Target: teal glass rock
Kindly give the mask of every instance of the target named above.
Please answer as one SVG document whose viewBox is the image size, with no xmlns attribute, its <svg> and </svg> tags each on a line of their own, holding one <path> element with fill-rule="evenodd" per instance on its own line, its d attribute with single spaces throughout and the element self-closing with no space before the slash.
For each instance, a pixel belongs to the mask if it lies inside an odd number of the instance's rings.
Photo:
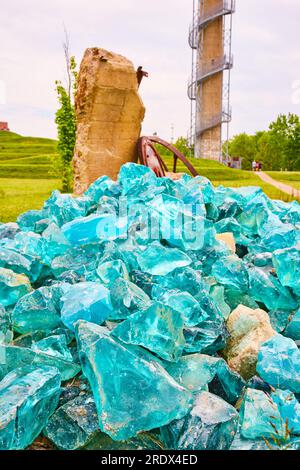
<svg viewBox="0 0 300 470">
<path fill-rule="evenodd" d="M 212 355 L 223 349 L 225 347 L 228 336 L 228 332 L 224 321 L 222 317 L 212 317 L 204 321 L 195 327 L 191 328 L 185 328 L 184 331 L 185 341 L 186 339 L 185 351 L 187 354 L 196 353 L 200 353 Z"/>
<path fill-rule="evenodd" d="M 92 282 L 83 282 L 69 287 L 61 299 L 62 304 L 61 317 L 63 324 L 73 332 L 75 328 L 75 323 L 79 320 L 84 320 L 101 325 L 109 316 L 113 309 L 110 298 L 110 293 L 108 289 L 100 283 Z"/>
<path fill-rule="evenodd" d="M 177 311 L 181 314 L 184 320 L 184 324 L 189 327 L 192 327 L 197 325 L 207 318 L 208 314 L 203 310 L 201 309 L 200 305 L 197 301 L 192 295 L 187 292 L 183 292 L 179 290 L 167 290 L 158 285 L 154 285 L 152 289 L 151 295 L 153 299 L 159 301 Z"/>
<path fill-rule="evenodd" d="M 151 304 L 151 300 L 149 296 L 141 289 L 135 284 L 122 278 L 118 278 L 110 287 L 110 294 L 111 302 L 113 307 L 112 311 L 109 316 L 109 320 L 120 320 L 125 319 L 129 316 L 138 311 L 146 308 Z"/>
<path fill-rule="evenodd" d="M 78 247 L 68 250 L 61 256 L 55 257 L 52 261 L 50 266 L 53 273 L 57 280 L 59 279 L 68 282 L 67 278 L 74 278 L 76 282 L 87 280 L 90 281 L 100 281 L 96 272 L 102 253 L 101 248 L 96 244 L 91 244 L 84 247 Z"/>
<path fill-rule="evenodd" d="M 300 435 L 300 403 L 296 398 L 294 394 L 288 391 L 277 390 L 271 394 L 271 398 L 277 407 L 281 416 L 281 419 L 285 426 L 285 431 L 289 430 L 290 435 Z"/>
<path fill-rule="evenodd" d="M 30 210 L 20 215 L 17 219 L 17 223 L 22 231 L 25 232 L 35 232 L 36 224 L 40 221 L 47 218 L 48 214 L 46 210 Z"/>
<path fill-rule="evenodd" d="M 16 369 L 6 376 L 0 383 L 0 450 L 19 450 L 24 449 L 33 442 L 36 437 L 38 436 L 56 407 L 59 399 L 61 378 L 57 369 L 52 367 L 34 367 L 29 365 Z"/>
<path fill-rule="evenodd" d="M 287 327 L 292 318 L 291 311 L 289 310 L 271 310 L 268 312 L 269 318 L 270 316 L 270 321 L 273 328 L 277 333 L 282 333 Z M 294 339 L 296 338 L 291 338 Z"/>
<path fill-rule="evenodd" d="M 277 406 L 263 391 L 251 389 L 247 389 L 240 412 L 241 426 L 241 436 L 246 439 L 269 438 L 275 437 L 278 432 L 278 438 L 283 438 L 285 434 L 284 424 Z"/>
<path fill-rule="evenodd" d="M 60 406 L 50 418 L 43 432 L 46 437 L 51 440 L 58 449 L 65 450 L 77 450 L 87 445 L 95 436 L 99 431 L 98 415 L 93 397 L 89 394 L 85 393 L 77 397 Z"/>
<path fill-rule="evenodd" d="M 244 438 L 249 439 L 266 438 L 277 439 L 283 443 L 291 438 L 289 437 L 294 434 L 299 435 L 300 431 L 300 405 L 293 393 L 287 391 L 277 390 L 270 395 L 258 390 L 248 389 L 244 398 L 241 409 L 241 433 Z"/>
<path fill-rule="evenodd" d="M 9 314 L 0 303 L 0 343 L 8 343 L 12 340 L 13 336 L 13 332 L 11 330 L 11 319 Z"/>
<path fill-rule="evenodd" d="M 73 245 L 83 245 L 101 240 L 115 240 L 122 237 L 126 237 L 128 228 L 126 218 L 119 218 L 114 214 L 98 214 L 94 215 L 91 215 L 87 217 L 78 218 L 62 226 L 62 230 L 64 237 Z"/>
<path fill-rule="evenodd" d="M 80 371 L 80 366 L 72 361 L 66 360 L 60 356 L 56 355 L 53 351 L 51 354 L 41 351 L 37 351 L 24 347 L 0 344 L 0 380 L 4 378 L 9 373 L 15 369 L 22 366 L 27 365 L 35 366 L 36 368 L 46 366 L 54 367 L 59 370 L 62 380 L 65 381 L 75 377 Z"/>
<path fill-rule="evenodd" d="M 229 450 L 232 451 L 270 451 L 270 448 L 273 448 L 273 443 L 265 442 L 264 438 L 258 439 L 246 439 L 241 436 L 240 432 L 237 432 L 231 446 Z M 275 447 L 274 450 L 276 450 Z"/>
<path fill-rule="evenodd" d="M 167 424 L 173 420 L 183 417 L 189 410 L 191 403 L 191 394 L 176 383 L 155 359 L 151 354 L 141 348 L 127 345 L 118 341 L 109 335 L 108 330 L 95 324 L 79 321 L 77 325 L 77 339 L 83 370 L 91 385 L 98 412 L 100 429 L 115 440 L 125 440 L 142 431 L 150 430 Z"/>
<path fill-rule="evenodd" d="M 14 239 L 16 234 L 20 231 L 18 224 L 11 222 L 6 224 L 2 224 L 0 221 L 0 240 L 3 240 Z"/>
<path fill-rule="evenodd" d="M 277 275 L 282 285 L 295 289 L 300 289 L 300 243 L 297 247 L 289 248 L 282 250 L 278 250 L 274 252 L 273 257 L 274 268 L 275 268 Z"/>
<path fill-rule="evenodd" d="M 277 334 L 261 346 L 258 356 L 257 371 L 261 378 L 273 387 L 297 393 L 300 393 L 300 352 L 295 342 L 291 338 L 286 338 L 279 334 Z"/>
<path fill-rule="evenodd" d="M 300 308 L 293 317 L 292 315 L 291 321 L 288 324 L 284 332 L 284 336 L 285 336 L 294 340 L 295 341 L 299 341 L 300 339 Z"/>
<path fill-rule="evenodd" d="M 222 315 L 222 317 L 226 320 L 227 320 L 231 312 L 231 310 L 230 306 L 226 303 L 225 298 L 225 287 L 217 284 L 213 284 L 210 288 L 210 294 L 213 300 L 217 306 Z"/>
<path fill-rule="evenodd" d="M 24 334 L 38 330 L 43 331 L 52 330 L 63 325 L 60 317 L 61 297 L 68 285 L 66 284 L 57 284 L 49 287 L 42 287 L 24 296 L 19 300 L 12 313 L 12 321 L 14 330 L 19 333 Z"/>
<path fill-rule="evenodd" d="M 206 391 L 203 391 L 195 396 L 193 407 L 189 413 L 183 419 L 175 421 L 161 429 L 162 440 L 168 449 L 189 450 L 228 450 L 232 443 L 238 428 L 239 416 L 236 410 L 230 405 L 220 398 Z"/>
<path fill-rule="evenodd" d="M 104 196 L 108 196 L 112 194 L 114 194 L 118 195 L 117 188 L 117 184 L 107 176 L 102 176 L 92 183 L 87 190 L 83 194 L 85 198 L 90 199 L 94 204 L 98 204 L 99 200 Z"/>
<path fill-rule="evenodd" d="M 121 278 L 119 277 L 129 280 L 129 276 L 128 271 L 125 264 L 122 260 L 112 260 L 114 261 L 109 261 L 102 263 L 100 263 L 97 269 L 97 273 L 102 283 L 107 284 L 114 283 L 116 279 Z"/>
<path fill-rule="evenodd" d="M 42 352 L 48 355 L 60 358 L 69 362 L 73 362 L 73 357 L 68 346 L 67 342 L 67 338 L 65 334 L 55 334 L 57 335 L 52 335 L 35 342 L 32 344 L 31 349 L 36 352 Z"/>
<path fill-rule="evenodd" d="M 5 307 L 9 307 L 15 305 L 20 298 L 30 292 L 32 289 L 29 279 L 24 275 L 16 273 L 10 270 L 4 268 L 0 268 L 0 304 Z"/>
<path fill-rule="evenodd" d="M 27 276 L 32 282 L 36 281 L 40 274 L 42 267 L 38 259 L 38 258 L 27 255 L 20 254 L 13 250 L 8 249 L 4 247 L 0 247 L 0 268 L 9 269 L 13 271 L 17 274 L 22 274 Z"/>
<path fill-rule="evenodd" d="M 195 393 L 202 390 L 206 390 L 209 385 L 216 386 L 216 380 L 218 380 L 218 396 L 223 395 L 224 399 L 229 402 L 235 404 L 240 397 L 245 386 L 245 382 L 238 374 L 233 371 L 231 371 L 224 359 L 200 354 L 193 354 L 186 356 L 182 356 L 177 363 L 174 363 L 166 365 L 167 372 L 182 386 Z"/>
<path fill-rule="evenodd" d="M 162 276 L 166 275 L 171 272 L 180 267 L 189 266 L 192 262 L 190 258 L 183 252 L 175 248 L 167 248 L 157 242 L 153 242 L 144 252 L 142 252 L 137 258 L 140 268 L 143 272 L 148 273 L 154 275 Z"/>
<path fill-rule="evenodd" d="M 212 266 L 212 275 L 221 285 L 225 285 L 228 289 L 229 288 L 244 292 L 248 292 L 248 276 L 246 268 L 242 260 L 235 255 L 231 255 L 225 258 L 222 258 L 218 261 Z"/>
<path fill-rule="evenodd" d="M 149 188 L 152 189 L 152 195 L 153 193 L 153 189 L 160 184 L 158 179 L 155 174 L 150 168 L 132 163 L 127 163 L 121 167 L 119 174 L 118 181 L 121 185 L 122 189 L 122 194 L 129 197 L 136 196 L 141 197 L 141 193 L 145 193 Z"/>
<path fill-rule="evenodd" d="M 291 293 L 286 287 L 282 286 L 280 282 L 277 278 L 261 269 L 256 267 L 248 269 L 249 279 L 249 294 L 255 301 L 263 303 L 269 310 L 275 310 L 282 309 L 286 310 L 290 309 L 291 311 L 297 308 L 298 304 L 296 300 Z"/>
<path fill-rule="evenodd" d="M 54 223 L 50 223 L 42 235 L 43 240 L 45 240 L 44 250 L 42 259 L 45 264 L 50 264 L 53 259 L 58 256 L 65 254 L 66 252 L 71 246 L 68 241 L 64 236 L 60 228 Z"/>
<path fill-rule="evenodd" d="M 49 219 L 60 227 L 65 224 L 79 217 L 85 217 L 87 210 L 87 201 L 83 198 L 75 198 L 68 194 L 61 194 L 58 190 L 54 190 L 50 198 L 45 202 L 44 207 L 48 214 Z"/>
<path fill-rule="evenodd" d="M 126 320 L 120 324 L 113 330 L 112 335 L 127 344 L 131 344 L 145 347 L 148 350 L 158 355 L 159 357 L 168 361 L 177 361 L 181 355 L 185 344 L 183 333 L 183 320 L 182 316 L 178 311 L 171 308 L 160 302 L 153 302 L 149 307 L 144 310 L 140 310 L 132 315 Z"/>
</svg>

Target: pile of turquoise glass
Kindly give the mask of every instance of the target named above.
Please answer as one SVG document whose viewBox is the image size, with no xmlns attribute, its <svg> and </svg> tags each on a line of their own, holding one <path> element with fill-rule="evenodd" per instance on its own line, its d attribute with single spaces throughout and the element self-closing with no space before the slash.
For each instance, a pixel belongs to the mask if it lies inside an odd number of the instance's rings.
<svg viewBox="0 0 300 470">
<path fill-rule="evenodd" d="M 187 174 L 177 181 L 156 177 L 149 168 L 133 164 L 123 165 L 116 183 L 107 177 L 100 178 L 79 198 L 54 192 L 40 211 L 30 211 L 20 216 L 16 223 L 0 224 L 0 450 L 28 448 L 38 437 L 57 449 L 159 449 L 216 450 L 237 449 L 300 448 L 300 353 L 298 347 L 300 339 L 300 207 L 297 202 L 287 203 L 271 200 L 258 188 L 216 188 L 204 177 L 191 178 Z M 239 305 L 266 312 L 275 334 L 262 344 L 252 374 L 240 374 L 227 364 L 224 352 L 231 339 L 227 319 Z M 236 248 L 235 252 L 215 235 L 229 232 L 235 236 Z M 251 348 L 246 336 L 242 340 L 243 349 Z"/>
</svg>

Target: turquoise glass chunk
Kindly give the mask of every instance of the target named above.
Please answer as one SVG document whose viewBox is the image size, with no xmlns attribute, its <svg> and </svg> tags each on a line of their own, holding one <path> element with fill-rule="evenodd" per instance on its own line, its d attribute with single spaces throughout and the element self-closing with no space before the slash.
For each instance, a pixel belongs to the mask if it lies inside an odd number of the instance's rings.
<svg viewBox="0 0 300 470">
<path fill-rule="evenodd" d="M 12 313 L 12 321 L 14 330 L 22 334 L 33 332 L 37 330 L 43 331 L 52 330 L 63 325 L 60 317 L 61 297 L 68 285 L 66 284 L 56 284 L 48 287 L 42 287 L 24 296 L 19 300 Z"/>
<path fill-rule="evenodd" d="M 237 432 L 234 439 L 232 444 L 229 450 L 232 451 L 270 451 L 270 448 L 277 450 L 274 443 L 267 443 L 263 438 L 253 439 L 246 439 L 241 436 L 240 432 Z"/>
<path fill-rule="evenodd" d="M 284 249 L 285 250 L 278 250 L 274 252 L 273 257 L 274 268 L 275 268 L 277 275 L 282 285 L 296 289 L 300 289 L 300 243 L 296 247 Z"/>
<path fill-rule="evenodd" d="M 224 285 L 228 288 L 235 289 L 239 291 L 246 292 L 248 291 L 248 275 L 246 267 L 241 259 L 235 255 L 231 255 L 225 258 L 222 258 L 214 263 L 212 267 L 212 274 L 215 278 L 221 285 Z"/>
<path fill-rule="evenodd" d="M 20 231 L 18 224 L 11 222 L 4 224 L 3 225 L 0 221 L 0 240 L 5 240 L 14 239 L 16 234 Z"/>
<path fill-rule="evenodd" d="M 276 439 L 283 442 L 290 439 L 291 435 L 299 435 L 300 431 L 300 405 L 294 394 L 289 391 L 276 390 L 269 395 L 262 391 L 258 390 L 248 389 L 244 398 L 241 409 L 241 433 L 244 438 L 248 439 L 267 438 Z"/>
<path fill-rule="evenodd" d="M 90 199 L 94 204 L 98 204 L 99 200 L 104 196 L 109 196 L 112 194 L 118 195 L 118 185 L 112 180 L 106 176 L 102 176 L 92 183 L 89 187 L 84 193 L 84 197 Z"/>
<path fill-rule="evenodd" d="M 20 298 L 30 292 L 32 289 L 29 279 L 25 275 L 21 274 L 17 274 L 11 270 L 3 268 L 0 268 L 0 304 L 6 307 L 15 305 Z"/>
<path fill-rule="evenodd" d="M 160 302 L 153 302 L 149 307 L 132 315 L 113 330 L 112 334 L 124 343 L 142 346 L 159 356 L 159 357 L 168 361 L 177 361 L 181 355 L 185 344 L 183 333 L 183 318 L 179 312 L 167 306 Z"/>
<path fill-rule="evenodd" d="M 282 421 L 285 425 L 285 429 L 288 430 L 291 435 L 300 435 L 300 403 L 296 398 L 294 394 L 288 391 L 277 390 L 271 394 L 271 398 L 276 405 L 280 413 Z"/>
<path fill-rule="evenodd" d="M 80 371 L 80 366 L 72 361 L 56 355 L 54 351 L 52 353 L 41 351 L 35 351 L 26 347 L 19 347 L 17 346 L 0 344 L 0 380 L 4 378 L 9 373 L 15 369 L 24 365 L 24 364 L 34 366 L 37 368 L 41 366 L 47 366 L 54 367 L 59 370 L 63 381 L 68 380 L 76 376 Z"/>
<path fill-rule="evenodd" d="M 141 193 L 143 194 L 148 188 L 152 189 L 152 195 L 153 193 L 153 189 L 160 184 L 159 180 L 154 173 L 150 168 L 132 163 L 127 163 L 121 167 L 119 174 L 118 181 L 121 185 L 122 189 L 122 194 L 130 197 L 135 196 L 141 197 Z"/>
<path fill-rule="evenodd" d="M 0 383 L 0 450 L 19 450 L 24 449 L 34 441 L 46 424 L 50 416 L 54 412 L 59 400 L 61 379 L 60 375 L 57 369 L 53 367 L 35 367 L 26 365 L 22 368 L 17 368 L 5 377 Z"/>
<path fill-rule="evenodd" d="M 249 279 L 249 294 L 255 301 L 263 303 L 269 310 L 273 310 L 282 309 L 286 310 L 290 309 L 291 311 L 297 308 L 298 304 L 296 300 L 288 289 L 281 285 L 280 281 L 275 277 L 262 269 L 255 267 L 248 269 Z"/>
<path fill-rule="evenodd" d="M 28 255 L 24 255 L 13 250 L 5 248 L 0 246 L 0 268 L 10 269 L 11 270 L 18 274 L 23 274 L 27 276 L 32 282 L 36 281 L 40 274 L 42 267 L 38 258 Z"/>
<path fill-rule="evenodd" d="M 67 343 L 67 338 L 65 334 L 55 334 L 50 336 L 49 336 L 33 343 L 31 349 L 36 352 L 43 352 L 48 355 L 60 358 L 73 363 L 73 357 Z"/>
<path fill-rule="evenodd" d="M 58 408 L 50 418 L 43 432 L 46 437 L 51 440 L 58 449 L 67 450 L 77 450 L 87 445 L 95 436 L 99 431 L 98 415 L 93 397 L 89 394 L 85 393 L 67 402 Z"/>
<path fill-rule="evenodd" d="M 158 285 L 154 285 L 151 294 L 152 298 L 157 300 L 177 311 L 183 316 L 184 322 L 185 325 L 191 327 L 198 325 L 202 321 L 208 317 L 208 314 L 201 308 L 199 303 L 192 295 L 187 292 L 183 292 L 179 290 L 167 290 Z"/>
<path fill-rule="evenodd" d="M 150 297 L 140 288 L 135 284 L 122 278 L 118 278 L 110 287 L 110 292 L 111 302 L 113 307 L 112 311 L 109 316 L 109 320 L 118 320 L 125 319 L 132 314 L 142 309 L 146 308 L 150 305 L 151 301 Z"/>
<path fill-rule="evenodd" d="M 182 386 L 195 393 L 202 390 L 206 390 L 209 385 L 215 385 L 211 382 L 218 380 L 218 395 L 224 395 L 225 400 L 234 403 L 239 399 L 246 384 L 245 382 L 238 374 L 231 370 L 224 359 L 200 354 L 193 354 L 186 356 L 182 356 L 177 363 L 174 363 L 166 365 L 166 369 L 171 376 Z"/>
<path fill-rule="evenodd" d="M 56 224 L 60 227 L 65 224 L 79 217 L 84 217 L 86 214 L 88 206 L 87 205 L 87 201 L 83 198 L 75 198 L 68 194 L 61 194 L 58 190 L 54 190 L 50 198 L 45 202 L 44 206 L 44 210 L 47 211 L 50 222 L 54 222 Z"/>
<path fill-rule="evenodd" d="M 277 430 L 279 438 L 283 438 L 285 433 L 284 424 L 277 406 L 263 391 L 251 389 L 247 389 L 240 412 L 241 420 L 241 433 L 242 437 L 248 439 L 267 438 L 271 438 L 276 435 Z"/>
<path fill-rule="evenodd" d="M 114 214 L 105 214 L 93 215 L 86 217 L 78 218 L 62 226 L 62 232 L 66 239 L 73 245 L 83 245 L 101 240 L 115 240 L 122 237 L 126 237 L 128 227 L 126 218 L 119 218 Z"/>
<path fill-rule="evenodd" d="M 300 393 L 300 352 L 295 342 L 291 338 L 286 338 L 279 334 L 277 334 L 261 346 L 258 356 L 257 371 L 261 378 L 274 387 L 277 388 L 297 393 Z"/>
<path fill-rule="evenodd" d="M 36 224 L 42 220 L 47 218 L 48 214 L 46 210 L 30 210 L 20 215 L 17 219 L 17 223 L 20 228 L 23 232 L 35 232 L 36 226 Z"/>
<path fill-rule="evenodd" d="M 154 242 L 140 254 L 137 257 L 138 262 L 140 267 L 142 271 L 149 274 L 162 276 L 172 272 L 177 268 L 191 265 L 192 260 L 183 252 L 175 248 L 167 248 L 157 242 Z"/>
<path fill-rule="evenodd" d="M 168 449 L 189 450 L 228 450 L 232 443 L 238 428 L 239 416 L 236 409 L 217 396 L 205 391 L 201 391 L 195 397 L 192 409 L 183 419 L 175 421 L 161 429 L 162 440 Z"/>
<path fill-rule="evenodd" d="M 12 340 L 13 336 L 13 332 L 11 330 L 11 319 L 9 314 L 1 304 L 0 305 L 0 343 L 8 343 Z"/>
<path fill-rule="evenodd" d="M 97 269 L 97 273 L 101 281 L 105 284 L 115 283 L 113 282 L 120 277 L 129 280 L 129 274 L 127 268 L 125 264 L 122 260 L 113 260 L 101 263 L 100 263 Z"/>
<path fill-rule="evenodd" d="M 61 299 L 62 304 L 61 315 L 62 322 L 71 330 L 74 331 L 75 323 L 80 319 L 92 322 L 101 325 L 110 315 L 113 309 L 111 302 L 109 290 L 100 283 L 94 282 L 82 282 L 69 287 Z"/>
<path fill-rule="evenodd" d="M 142 431 L 150 430 L 167 424 L 173 420 L 183 417 L 189 410 L 191 403 L 191 396 L 189 392 L 177 384 L 150 353 L 136 346 L 126 345 L 111 337 L 107 329 L 94 324 L 81 321 L 77 323 L 77 330 L 76 334 L 83 370 L 91 385 L 98 412 L 100 429 L 116 440 L 125 440 Z"/>
<path fill-rule="evenodd" d="M 288 323 L 287 327 L 284 332 L 284 336 L 285 336 L 294 340 L 295 341 L 299 341 L 300 339 L 300 308 L 293 317 L 292 315 L 291 321 Z"/>
</svg>

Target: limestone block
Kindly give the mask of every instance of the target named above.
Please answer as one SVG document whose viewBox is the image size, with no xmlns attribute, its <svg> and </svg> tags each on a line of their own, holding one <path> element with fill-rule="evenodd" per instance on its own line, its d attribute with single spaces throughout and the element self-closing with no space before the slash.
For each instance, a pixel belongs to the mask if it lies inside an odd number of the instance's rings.
<svg viewBox="0 0 300 470">
<path fill-rule="evenodd" d="M 116 180 L 120 168 L 125 162 L 137 162 L 137 141 L 140 135 L 141 127 L 145 112 L 144 106 L 138 93 L 138 86 L 135 68 L 130 60 L 124 57 L 102 49 L 92 48 L 86 50 L 80 69 L 78 83 L 78 89 L 76 98 L 77 134 L 75 150 L 73 161 L 74 177 L 74 194 L 82 194 L 92 182 L 102 175 L 107 175 Z"/>
<path fill-rule="evenodd" d="M 227 232 L 225 233 L 221 233 L 216 235 L 216 239 L 226 244 L 233 253 L 237 252 L 236 251 L 236 245 L 235 241 L 234 236 L 231 232 Z"/>
<path fill-rule="evenodd" d="M 262 343 L 268 340 L 276 334 L 271 325 L 269 315 L 264 311 L 260 309 L 253 310 L 240 304 L 230 315 L 227 322 L 227 326 L 230 336 L 226 349 L 224 350 L 224 354 L 229 366 L 247 380 L 254 376 L 256 372 L 257 356 Z"/>
</svg>

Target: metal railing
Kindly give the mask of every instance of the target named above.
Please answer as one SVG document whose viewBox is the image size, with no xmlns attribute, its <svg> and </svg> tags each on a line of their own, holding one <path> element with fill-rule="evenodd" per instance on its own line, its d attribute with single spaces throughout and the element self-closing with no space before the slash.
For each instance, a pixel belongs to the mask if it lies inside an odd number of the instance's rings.
<svg viewBox="0 0 300 470">
<path fill-rule="evenodd" d="M 213 75 L 222 71 L 231 69 L 233 66 L 233 55 L 225 55 L 221 58 L 216 60 L 214 59 L 203 64 L 199 70 L 197 72 L 197 82 L 200 83 L 208 78 Z"/>
<path fill-rule="evenodd" d="M 188 96 L 190 100 L 196 100 L 197 92 L 197 81 L 193 80 L 190 80 L 188 83 Z"/>
<path fill-rule="evenodd" d="M 204 27 L 209 23 L 217 18 L 217 17 L 222 16 L 229 14 L 231 14 L 235 12 L 235 0 L 221 0 L 218 5 L 208 10 L 206 10 L 204 14 L 200 14 L 198 25 L 199 29 L 203 28 Z"/>
<path fill-rule="evenodd" d="M 201 135 L 202 133 L 219 125 L 225 123 L 229 123 L 231 120 L 231 110 L 227 111 L 223 110 L 222 112 L 206 120 L 202 120 L 197 124 L 196 128 L 196 132 L 197 136 Z"/>
<path fill-rule="evenodd" d="M 199 34 L 199 30 L 207 26 L 210 22 L 214 20 L 220 16 L 231 14 L 235 12 L 235 0 L 223 0 L 216 6 L 206 11 L 204 15 L 200 15 L 198 19 L 190 26 L 189 33 L 189 37 L 188 41 L 191 48 L 196 49 L 198 48 Z"/>
</svg>

